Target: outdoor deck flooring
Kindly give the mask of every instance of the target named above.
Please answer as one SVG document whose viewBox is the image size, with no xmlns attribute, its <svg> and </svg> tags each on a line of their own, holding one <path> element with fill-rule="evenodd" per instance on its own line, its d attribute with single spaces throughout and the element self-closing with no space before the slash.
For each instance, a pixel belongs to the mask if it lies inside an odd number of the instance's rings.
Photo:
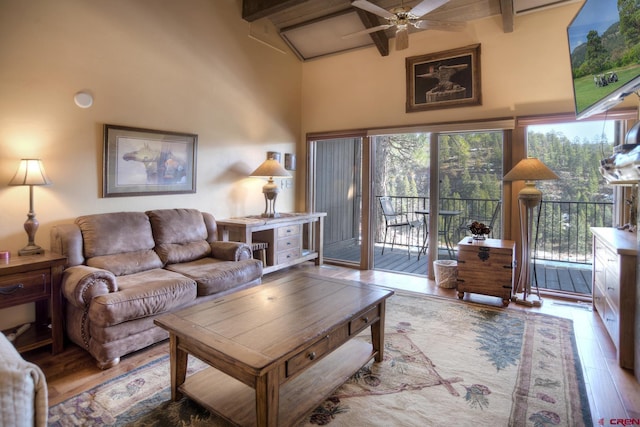
<svg viewBox="0 0 640 427">
<path fill-rule="evenodd" d="M 539 289 L 544 290 L 591 295 L 591 266 L 576 263 L 548 262 L 537 260 L 534 265 Z M 395 246 L 392 251 L 388 245 L 382 255 L 382 246 L 376 246 L 374 250 L 374 269 L 378 270 L 398 272 L 415 275 L 428 276 L 428 267 L 427 258 L 423 253 L 418 261 L 417 249 L 413 247 L 409 256 L 406 246 Z M 349 245 L 340 247 L 325 248 L 324 257 L 329 262 L 333 259 L 345 261 L 358 262 L 360 255 L 360 245 Z M 441 247 L 439 259 L 450 259 L 446 250 Z"/>
</svg>

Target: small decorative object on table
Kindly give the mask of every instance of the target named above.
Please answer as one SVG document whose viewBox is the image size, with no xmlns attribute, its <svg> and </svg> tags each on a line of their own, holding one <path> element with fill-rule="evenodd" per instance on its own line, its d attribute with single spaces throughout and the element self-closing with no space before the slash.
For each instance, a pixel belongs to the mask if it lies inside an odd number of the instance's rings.
<svg viewBox="0 0 640 427">
<path fill-rule="evenodd" d="M 485 240 L 487 235 L 491 232 L 490 228 L 483 223 L 477 222 L 479 221 L 474 221 L 469 225 L 469 229 L 473 236 L 473 240 Z"/>
</svg>

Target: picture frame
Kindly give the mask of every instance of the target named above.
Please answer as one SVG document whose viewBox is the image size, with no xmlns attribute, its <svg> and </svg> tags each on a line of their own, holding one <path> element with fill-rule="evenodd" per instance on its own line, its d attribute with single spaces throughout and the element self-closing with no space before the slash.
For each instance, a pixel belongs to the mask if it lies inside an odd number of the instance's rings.
<svg viewBox="0 0 640 427">
<path fill-rule="evenodd" d="M 104 124 L 103 191 L 103 197 L 143 196 L 192 193 L 196 193 L 196 153 L 198 136 L 194 134 Z"/>
<path fill-rule="evenodd" d="M 406 58 L 406 112 L 412 112 L 477 105 L 481 105 L 480 50 L 480 43 L 455 49 Z"/>
</svg>

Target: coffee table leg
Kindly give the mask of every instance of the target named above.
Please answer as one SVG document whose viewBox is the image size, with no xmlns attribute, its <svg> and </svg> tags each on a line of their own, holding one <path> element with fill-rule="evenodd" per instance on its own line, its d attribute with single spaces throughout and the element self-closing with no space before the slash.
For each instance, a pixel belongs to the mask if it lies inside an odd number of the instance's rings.
<svg viewBox="0 0 640 427">
<path fill-rule="evenodd" d="M 178 401 L 184 396 L 177 388 L 185 382 L 187 369 L 188 353 L 178 348 L 178 339 L 174 334 L 170 334 L 170 365 L 171 387 L 171 397 L 173 401 Z"/>
<path fill-rule="evenodd" d="M 272 427 L 276 427 L 278 422 L 279 394 L 279 385 L 277 375 L 277 369 L 273 369 L 266 374 L 257 378 L 256 387 L 256 406 L 257 426 L 261 427 L 265 426 Z"/>
<path fill-rule="evenodd" d="M 384 353 L 384 335 L 385 313 L 386 304 L 384 299 L 380 304 L 379 311 L 380 309 L 380 317 L 378 321 L 371 324 L 371 328 L 373 349 L 376 353 L 375 360 L 377 362 L 383 361 Z"/>
</svg>

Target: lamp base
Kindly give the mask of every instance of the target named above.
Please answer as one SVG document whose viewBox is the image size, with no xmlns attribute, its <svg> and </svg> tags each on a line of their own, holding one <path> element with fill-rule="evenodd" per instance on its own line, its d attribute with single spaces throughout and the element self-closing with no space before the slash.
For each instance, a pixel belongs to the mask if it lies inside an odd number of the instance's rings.
<svg viewBox="0 0 640 427">
<path fill-rule="evenodd" d="M 518 296 L 520 295 L 516 295 L 511 299 L 518 305 L 520 305 L 530 307 L 541 307 L 543 302 L 542 299 L 536 296 L 530 295 L 525 298 Z"/>
<path fill-rule="evenodd" d="M 18 255 L 21 256 L 44 254 L 45 250 L 42 248 L 36 245 L 28 245 L 18 251 Z"/>
<path fill-rule="evenodd" d="M 266 218 L 279 218 L 281 213 L 275 212 L 268 213 L 266 212 L 261 214 L 261 217 Z"/>
</svg>

